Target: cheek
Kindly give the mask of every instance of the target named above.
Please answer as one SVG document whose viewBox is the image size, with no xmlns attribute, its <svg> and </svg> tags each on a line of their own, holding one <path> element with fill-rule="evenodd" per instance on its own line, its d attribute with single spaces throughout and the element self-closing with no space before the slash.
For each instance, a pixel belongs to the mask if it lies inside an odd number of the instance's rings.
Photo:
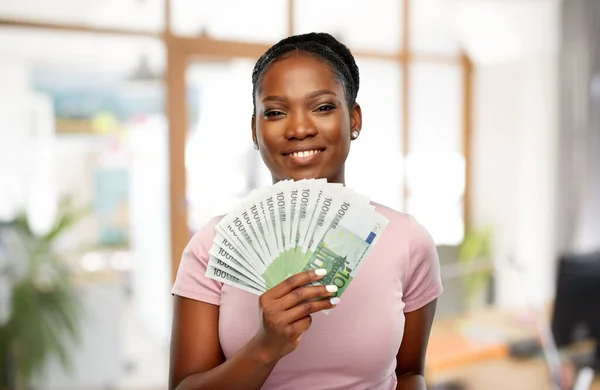
<svg viewBox="0 0 600 390">
<path fill-rule="evenodd" d="M 265 126 L 264 124 L 257 124 L 256 130 L 258 145 L 259 143 L 259 150 L 261 157 L 267 166 L 271 167 L 274 160 L 276 160 L 277 156 L 276 150 L 281 141 L 282 134 L 276 123 L 270 123 Z"/>
<path fill-rule="evenodd" d="M 321 127 L 323 136 L 333 145 L 341 151 L 345 151 L 349 150 L 350 140 L 350 121 L 338 116 L 332 116 L 323 122 Z"/>
<path fill-rule="evenodd" d="M 262 120 L 257 123 L 256 130 L 257 139 L 260 147 L 263 149 L 270 149 L 279 136 L 279 131 L 275 123 L 266 123 Z"/>
</svg>

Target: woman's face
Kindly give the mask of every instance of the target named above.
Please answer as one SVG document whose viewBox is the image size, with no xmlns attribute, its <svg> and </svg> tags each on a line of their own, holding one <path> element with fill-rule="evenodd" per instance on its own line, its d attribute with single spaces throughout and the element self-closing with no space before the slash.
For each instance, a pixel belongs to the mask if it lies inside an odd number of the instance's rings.
<svg viewBox="0 0 600 390">
<path fill-rule="evenodd" d="M 307 55 L 292 55 L 270 65 L 263 75 L 262 83 L 255 98 L 256 111 L 252 123 L 252 133 L 254 141 L 258 146 L 263 160 L 272 174 L 274 182 L 286 179 L 327 178 L 329 182 L 344 183 L 344 164 L 349 151 L 352 130 L 361 131 L 361 113 L 359 105 L 349 108 L 346 101 L 343 87 L 328 64 Z"/>
</svg>

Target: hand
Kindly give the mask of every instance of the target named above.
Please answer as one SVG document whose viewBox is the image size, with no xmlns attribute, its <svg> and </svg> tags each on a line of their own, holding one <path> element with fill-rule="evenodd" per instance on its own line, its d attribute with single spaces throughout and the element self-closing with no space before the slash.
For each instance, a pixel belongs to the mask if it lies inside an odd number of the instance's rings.
<svg viewBox="0 0 600 390">
<path fill-rule="evenodd" d="M 308 284 L 322 279 L 325 274 L 326 270 L 310 270 L 293 275 L 263 294 L 259 299 L 262 316 L 261 325 L 255 339 L 266 354 L 267 361 L 277 361 L 297 348 L 302 335 L 310 326 L 312 321 L 311 314 L 316 312 L 333 308 L 339 303 L 339 298 L 325 299 L 318 298 L 331 297 L 337 290 L 337 286 L 307 286 Z"/>
</svg>

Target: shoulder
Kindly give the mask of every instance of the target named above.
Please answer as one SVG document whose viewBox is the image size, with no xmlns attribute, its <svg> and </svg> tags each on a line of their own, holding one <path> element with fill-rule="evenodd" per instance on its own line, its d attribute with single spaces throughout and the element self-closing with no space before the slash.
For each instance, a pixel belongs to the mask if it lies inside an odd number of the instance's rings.
<svg viewBox="0 0 600 390">
<path fill-rule="evenodd" d="M 385 217 L 389 222 L 386 231 L 397 239 L 404 237 L 408 238 L 412 245 L 417 247 L 425 245 L 426 246 L 430 246 L 433 244 L 433 240 L 430 234 L 424 226 L 420 224 L 418 220 L 411 214 L 401 212 L 379 203 L 371 202 L 377 212 Z"/>
<path fill-rule="evenodd" d="M 382 215 L 389 220 L 390 224 L 395 226 L 399 225 L 402 226 L 408 223 L 408 219 L 410 218 L 410 215 L 396 210 L 387 206 L 375 202 L 371 202 L 377 212 Z"/>
<path fill-rule="evenodd" d="M 189 241 L 185 249 L 185 252 L 190 252 L 197 256 L 203 251 L 208 252 L 216 233 L 216 228 L 219 223 L 224 217 L 224 215 L 220 215 L 212 218 L 201 227 L 198 231 L 194 233 L 192 237 Z"/>
<path fill-rule="evenodd" d="M 411 241 L 415 241 L 422 244 L 430 244 L 434 242 L 431 236 L 425 227 L 419 223 L 413 215 L 405 213 L 399 211 L 375 202 L 371 202 L 377 212 L 382 215 L 390 221 L 386 230 L 390 230 L 396 235 L 401 235 L 410 238 Z"/>
<path fill-rule="evenodd" d="M 382 237 L 383 245 L 381 249 L 387 254 L 399 251 L 401 261 L 403 280 L 403 300 L 405 304 L 404 312 L 410 312 L 420 308 L 440 295 L 443 290 L 440 272 L 439 260 L 435 243 L 431 235 L 424 226 L 419 223 L 412 215 L 400 212 L 389 207 L 372 202 L 376 211 L 388 219 L 389 223 Z"/>
<path fill-rule="evenodd" d="M 389 222 L 382 237 L 383 247 L 387 253 L 400 252 L 400 258 L 407 268 L 406 276 L 409 280 L 412 272 L 424 266 L 427 268 L 431 265 L 439 262 L 435 243 L 430 233 L 413 215 L 401 212 L 381 204 L 371 202 L 377 212 L 384 216 Z"/>
<path fill-rule="evenodd" d="M 197 231 L 189 241 L 183 252 L 179 265 L 175 281 L 171 290 L 172 294 L 195 300 L 202 301 L 216 305 L 220 304 L 220 296 L 221 284 L 218 282 L 205 276 L 209 261 L 209 254 L 215 235 L 215 228 L 223 216 L 211 218 L 198 232 Z"/>
</svg>

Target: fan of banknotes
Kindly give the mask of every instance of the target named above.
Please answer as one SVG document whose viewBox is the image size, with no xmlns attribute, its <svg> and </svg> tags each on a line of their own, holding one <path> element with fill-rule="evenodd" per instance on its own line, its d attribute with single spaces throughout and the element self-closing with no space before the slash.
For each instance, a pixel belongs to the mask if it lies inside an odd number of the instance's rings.
<svg viewBox="0 0 600 390">
<path fill-rule="evenodd" d="M 388 220 L 375 211 L 368 198 L 340 184 L 329 183 L 324 179 L 307 179 L 298 181 L 281 181 L 271 187 L 255 190 L 246 197 L 237 208 L 223 218 L 217 225 L 206 275 L 210 278 L 255 294 L 260 295 L 292 275 L 310 269 L 327 269 L 327 274 L 318 284 L 336 285 L 338 289 L 336 296 L 340 297 L 349 285 L 388 224 Z"/>
</svg>

